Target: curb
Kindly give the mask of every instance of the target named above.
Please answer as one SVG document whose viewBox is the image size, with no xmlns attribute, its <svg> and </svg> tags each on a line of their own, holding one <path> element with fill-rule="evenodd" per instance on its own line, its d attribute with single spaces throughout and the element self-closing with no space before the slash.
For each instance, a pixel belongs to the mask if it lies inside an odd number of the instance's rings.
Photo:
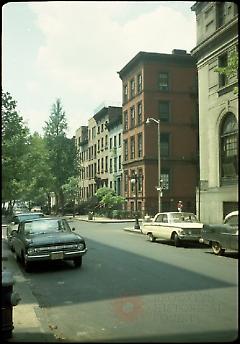
<svg viewBox="0 0 240 344">
<path fill-rule="evenodd" d="M 57 342 L 52 333 L 48 331 L 44 331 L 43 327 L 36 313 L 41 313 L 42 310 L 40 308 L 38 302 L 36 298 L 33 294 L 31 288 L 29 284 L 29 279 L 23 274 L 18 265 L 7 244 L 6 239 L 2 234 L 2 271 L 8 271 L 12 273 L 13 277 L 13 292 L 18 293 L 21 299 L 18 305 L 12 307 L 12 321 L 14 327 L 12 331 L 12 337 L 6 339 L 8 343 L 15 342 Z"/>
<path fill-rule="evenodd" d="M 130 228 L 125 228 L 122 230 L 127 231 L 133 233 L 143 234 L 141 228 L 140 230 L 136 229 L 132 228 L 134 229 Z"/>
</svg>

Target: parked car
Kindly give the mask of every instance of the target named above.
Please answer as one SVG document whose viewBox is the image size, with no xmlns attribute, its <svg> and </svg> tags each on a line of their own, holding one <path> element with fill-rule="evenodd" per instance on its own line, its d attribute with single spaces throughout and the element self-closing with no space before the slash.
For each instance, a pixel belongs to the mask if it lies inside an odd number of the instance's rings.
<svg viewBox="0 0 240 344">
<path fill-rule="evenodd" d="M 10 222 L 7 226 L 6 232 L 8 245 L 12 250 L 12 232 L 13 230 L 17 230 L 19 223 L 29 219 L 30 220 L 44 217 L 44 214 L 41 212 L 37 212 L 33 213 L 29 212 L 22 212 L 15 214 L 11 217 Z"/>
<path fill-rule="evenodd" d="M 183 241 L 193 241 L 198 242 L 201 236 L 201 231 L 203 224 L 199 222 L 195 214 L 187 212 L 165 212 L 161 213 L 157 213 L 152 221 L 143 222 L 142 227 L 142 233 L 147 235 L 150 241 L 154 241 L 158 239 L 172 240 L 176 246 L 180 246 Z"/>
<path fill-rule="evenodd" d="M 73 232 L 74 228 L 71 229 L 67 221 L 61 218 L 52 218 L 46 217 L 40 219 L 28 220 L 19 224 L 18 229 L 13 231 L 12 247 L 15 252 L 17 260 L 22 262 L 26 271 L 28 271 L 32 263 L 40 261 L 67 260 L 73 260 L 76 267 L 80 267 L 82 264 L 82 257 L 87 251 L 85 240 L 80 235 Z"/>
<path fill-rule="evenodd" d="M 238 251 L 238 211 L 233 211 L 226 216 L 224 220 L 223 224 L 204 224 L 201 234 L 200 242 L 211 246 L 213 251 L 215 255 L 221 255 L 227 250 L 231 250 Z"/>
</svg>

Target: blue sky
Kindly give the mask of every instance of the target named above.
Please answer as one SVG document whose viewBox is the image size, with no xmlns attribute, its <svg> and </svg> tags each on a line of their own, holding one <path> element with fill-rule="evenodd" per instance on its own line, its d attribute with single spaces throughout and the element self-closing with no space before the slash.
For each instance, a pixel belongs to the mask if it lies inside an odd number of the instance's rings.
<svg viewBox="0 0 240 344">
<path fill-rule="evenodd" d="M 191 11 L 192 1 L 72 1 L 42 1 L 38 2 L 9 2 L 2 7 L 2 87 L 4 92 L 8 91 L 17 102 L 17 109 L 32 132 L 36 131 L 42 134 L 42 129 L 49 117 L 52 105 L 57 98 L 61 99 L 66 115 L 69 127 L 68 132 L 69 138 L 75 134 L 75 130 L 82 125 L 86 125 L 89 118 L 93 116 L 95 111 L 102 103 L 121 106 L 122 93 L 122 84 L 117 72 L 123 68 L 139 51 L 171 53 L 173 49 L 186 49 L 189 53 L 196 44 L 196 24 L 195 13 Z"/>
</svg>

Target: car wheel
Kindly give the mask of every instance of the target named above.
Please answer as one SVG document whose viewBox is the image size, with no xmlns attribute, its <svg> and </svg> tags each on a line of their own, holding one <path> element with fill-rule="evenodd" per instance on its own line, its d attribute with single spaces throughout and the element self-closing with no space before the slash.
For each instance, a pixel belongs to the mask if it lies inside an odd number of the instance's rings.
<svg viewBox="0 0 240 344">
<path fill-rule="evenodd" d="M 173 239 L 175 247 L 179 247 L 180 245 L 180 240 L 177 234 L 178 233 L 174 233 L 173 235 Z"/>
<path fill-rule="evenodd" d="M 74 261 L 74 266 L 77 267 L 81 267 L 82 263 L 82 257 L 77 257 L 79 258 L 75 258 Z"/>
<path fill-rule="evenodd" d="M 212 249 L 214 253 L 214 254 L 219 255 L 223 254 L 225 250 L 224 250 L 220 244 L 221 243 L 216 242 L 212 242 Z"/>
<path fill-rule="evenodd" d="M 24 253 L 22 253 L 22 261 L 24 268 L 24 269 L 26 272 L 30 272 L 31 268 L 31 263 L 26 260 L 26 257 Z"/>
<path fill-rule="evenodd" d="M 155 240 L 155 238 L 152 233 L 148 233 L 148 238 L 150 242 L 154 242 Z"/>
</svg>

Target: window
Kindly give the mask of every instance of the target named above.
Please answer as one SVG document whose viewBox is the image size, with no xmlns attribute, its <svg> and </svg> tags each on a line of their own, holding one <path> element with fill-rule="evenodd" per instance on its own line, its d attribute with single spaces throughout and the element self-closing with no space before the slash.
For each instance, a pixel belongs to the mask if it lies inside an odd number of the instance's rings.
<svg viewBox="0 0 240 344">
<path fill-rule="evenodd" d="M 143 188 L 143 176 L 142 169 L 139 169 L 138 174 L 138 180 L 137 178 L 138 186 L 138 192 L 142 192 Z"/>
<path fill-rule="evenodd" d="M 133 78 L 130 82 L 130 92 L 131 98 L 133 98 L 135 94 L 135 82 Z"/>
<path fill-rule="evenodd" d="M 217 28 L 218 28 L 224 25 L 224 14 L 225 6 L 225 2 L 218 2 L 216 5 L 216 22 Z"/>
<path fill-rule="evenodd" d="M 105 172 L 108 172 L 108 158 L 106 155 L 105 160 Z"/>
<path fill-rule="evenodd" d="M 234 179 L 238 176 L 238 129 L 237 122 L 235 117 L 233 113 L 228 113 L 225 117 L 222 123 L 220 133 L 220 153 L 221 161 L 220 159 L 221 169 L 221 178 L 222 182 Z"/>
<path fill-rule="evenodd" d="M 121 155 L 119 155 L 119 162 L 118 169 L 121 170 L 122 168 Z"/>
<path fill-rule="evenodd" d="M 128 190 L 128 173 L 126 170 L 124 173 L 124 192 L 127 192 Z"/>
<path fill-rule="evenodd" d="M 98 159 L 97 170 L 98 173 L 100 173 L 100 159 Z"/>
<path fill-rule="evenodd" d="M 110 138 L 110 143 L 109 141 L 110 149 L 112 149 L 112 138 Z"/>
<path fill-rule="evenodd" d="M 142 74 L 139 74 L 137 77 L 137 91 L 139 94 L 142 90 Z"/>
<path fill-rule="evenodd" d="M 128 140 L 124 140 L 124 161 L 127 161 L 128 159 Z"/>
<path fill-rule="evenodd" d="M 142 102 L 139 102 L 137 105 L 137 123 L 139 126 L 142 122 Z"/>
<path fill-rule="evenodd" d="M 169 118 L 170 106 L 169 101 L 159 101 L 159 116 L 160 120 L 165 122 L 169 122 Z"/>
<path fill-rule="evenodd" d="M 102 136 L 101 141 L 101 148 L 103 151 L 104 145 L 104 138 Z"/>
<path fill-rule="evenodd" d="M 125 111 L 123 115 L 125 117 L 123 118 L 124 124 L 124 130 L 128 130 L 128 111 Z"/>
<path fill-rule="evenodd" d="M 92 130 L 92 138 L 93 140 L 96 136 L 96 127 L 93 127 Z"/>
<path fill-rule="evenodd" d="M 137 154 L 138 158 L 142 157 L 142 152 L 143 154 L 142 149 L 142 133 L 139 133 L 137 137 L 137 141 L 138 139 L 137 144 L 138 149 Z"/>
<path fill-rule="evenodd" d="M 164 91 L 168 91 L 169 89 L 169 77 L 168 73 L 164 72 L 161 72 L 159 75 L 159 90 Z"/>
<path fill-rule="evenodd" d="M 112 167 L 112 158 L 110 158 L 110 173 L 112 173 L 113 172 Z"/>
<path fill-rule="evenodd" d="M 135 138 L 133 135 L 130 139 L 130 159 L 135 159 Z"/>
<path fill-rule="evenodd" d="M 101 124 L 101 132 L 105 131 L 104 130 L 104 124 Z"/>
<path fill-rule="evenodd" d="M 131 107 L 130 112 L 130 128 L 134 128 L 135 124 L 135 107 Z"/>
<path fill-rule="evenodd" d="M 128 86 L 126 85 L 124 85 L 123 90 L 123 101 L 126 102 L 127 102 L 128 98 Z"/>
<path fill-rule="evenodd" d="M 162 133 L 160 139 L 160 144 L 161 156 L 165 157 L 169 156 L 169 134 L 167 133 Z"/>
<path fill-rule="evenodd" d="M 101 158 L 101 173 L 105 172 L 104 171 L 104 158 Z"/>
<path fill-rule="evenodd" d="M 117 138 L 115 134 L 114 136 L 114 148 L 118 147 L 117 146 Z"/>
<path fill-rule="evenodd" d="M 221 67 L 226 67 L 228 63 L 228 56 L 226 52 L 225 54 L 224 54 L 220 56 L 219 55 L 218 62 L 218 66 Z M 222 87 L 226 85 L 227 83 L 227 76 L 224 74 L 220 74 L 219 72 L 219 87 Z"/>
<path fill-rule="evenodd" d="M 105 149 L 109 148 L 108 147 L 108 136 L 106 134 L 105 139 Z"/>
<path fill-rule="evenodd" d="M 117 157 L 114 157 L 114 172 L 117 172 Z"/>
<path fill-rule="evenodd" d="M 121 146 L 121 133 L 119 133 L 118 136 L 118 144 L 120 148 Z"/>
</svg>

